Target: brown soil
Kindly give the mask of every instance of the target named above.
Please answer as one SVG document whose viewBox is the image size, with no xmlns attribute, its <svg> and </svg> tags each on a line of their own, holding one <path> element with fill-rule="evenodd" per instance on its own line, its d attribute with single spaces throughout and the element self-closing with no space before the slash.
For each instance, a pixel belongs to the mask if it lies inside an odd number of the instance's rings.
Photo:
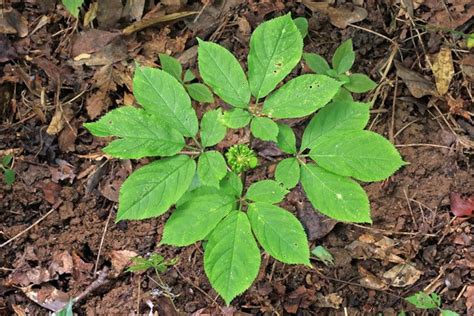
<svg viewBox="0 0 474 316">
<path fill-rule="evenodd" d="M 11 188 L 0 182 L 0 244 L 28 227 L 53 207 L 57 208 L 47 218 L 0 251 L 0 314 L 10 315 L 19 309 L 35 315 L 47 314 L 47 310 L 34 303 L 19 287 L 36 282 L 33 290 L 49 284 L 74 297 L 81 293 L 98 277 L 93 273 L 98 255 L 97 271 L 110 266 L 112 270 L 109 280 L 76 305 L 73 310 L 80 315 L 149 313 L 150 301 L 161 316 L 182 313 L 290 313 L 324 315 L 396 314 L 402 310 L 417 311 L 402 298 L 426 288 L 441 294 L 444 308 L 466 315 L 469 299 L 465 290 L 474 284 L 474 218 L 455 218 L 450 210 L 450 193 L 473 194 L 472 156 L 466 143 L 472 135 L 472 121 L 450 114 L 446 101 L 429 95 L 415 100 L 392 66 L 374 104 L 370 128 L 388 137 L 393 136 L 405 161 L 411 163 L 385 182 L 364 185 L 371 202 L 374 225 L 364 226 L 332 222 L 315 214 L 299 187 L 292 191 L 282 206 L 298 215 L 307 229 L 312 246 L 322 245 L 334 254 L 336 265 L 329 267 L 314 259 L 313 268 L 283 265 L 264 254 L 260 274 L 250 289 L 233 301 L 228 308 L 210 286 L 202 268 L 202 247 L 198 244 L 185 248 L 157 247 L 167 215 L 151 220 L 114 223 L 118 187 L 126 176 L 138 166 L 136 162 L 108 160 L 100 156 L 100 148 L 106 141 L 93 138 L 81 125 L 90 120 L 85 103 L 91 92 L 91 77 L 100 67 L 73 67 L 68 64 L 69 38 L 47 40 L 51 34 L 74 24 L 73 20 L 64 18 L 65 12 L 46 11 L 32 1 L 25 4 L 13 0 L 13 5 L 31 24 L 43 15 L 51 16 L 55 22 L 39 30 L 36 35 L 20 39 L 12 35 L 1 39 L 17 51 L 0 65 L 0 111 L 2 118 L 0 129 L 0 152 L 14 148 L 17 180 Z M 302 4 L 294 2 L 246 2 L 232 9 L 214 25 L 203 17 L 202 25 L 179 22 L 169 26 L 168 52 L 181 53 L 196 44 L 193 36 L 210 37 L 233 50 L 243 61 L 248 49 L 248 38 L 237 24 L 244 18 L 253 29 L 262 20 L 291 11 L 293 15 L 310 17 L 310 34 L 304 50 L 330 57 L 339 43 L 349 37 L 353 38 L 357 59 L 353 71 L 367 73 L 379 81 L 381 68 L 393 49 L 388 41 L 378 35 L 353 27 L 340 29 L 330 24 L 326 15 L 311 12 Z M 398 28 L 390 29 L 390 24 L 399 10 L 398 6 L 386 6 L 383 2 L 367 1 L 368 18 L 356 25 L 392 38 L 399 43 L 406 67 L 432 76 L 424 61 L 418 38 L 406 40 L 414 30 L 403 15 L 397 23 Z M 58 98 L 69 100 L 86 88 L 88 92 L 72 101 L 70 122 L 78 135 L 67 150 L 61 143 L 62 134 L 51 136 L 45 132 L 55 111 L 54 102 L 56 84 L 45 66 L 26 58 L 26 54 L 35 55 L 35 49 L 64 72 L 65 79 Z M 160 276 L 169 287 L 173 302 L 159 291 L 154 273 L 133 274 L 116 272 L 113 252 L 126 249 L 141 255 L 157 252 L 168 258 L 179 257 L 179 263 Z M 137 52 L 155 34 L 164 29 L 158 25 L 126 39 L 129 56 L 118 62 L 115 68 L 129 76 L 133 59 L 156 61 Z M 414 265 L 422 274 L 414 284 L 398 287 L 382 275 L 398 263 L 393 255 Z M 275 162 L 284 156 L 274 147 L 254 141 L 252 146 L 259 149 L 263 167 L 252 172 L 246 181 L 273 176 Z M 459 39 L 442 32 L 431 32 L 421 36 L 429 53 L 437 52 L 443 41 L 454 48 Z M 457 72 L 451 85 L 452 96 L 470 100 L 463 86 L 463 75 Z M 65 253 L 73 257 L 73 268 L 62 274 L 50 265 Z M 129 90 L 126 83 L 108 93 L 116 103 L 123 103 Z M 41 110 L 47 119 L 43 122 L 34 107 L 41 106 L 40 98 L 33 92 L 42 86 L 49 101 Z M 226 146 L 249 134 L 242 131 L 229 131 Z M 289 121 L 300 135 L 308 120 Z M 19 67 L 31 77 L 25 81 L 12 67 Z M 431 8 L 423 6 L 415 12 L 424 18 Z M 375 255 L 374 241 L 386 240 Z M 38 275 L 48 270 L 53 276 L 48 278 Z M 187 64 L 195 69 L 195 58 L 190 58 Z M 367 101 L 376 94 L 358 96 Z M 308 70 L 299 68 L 294 73 Z"/>
</svg>

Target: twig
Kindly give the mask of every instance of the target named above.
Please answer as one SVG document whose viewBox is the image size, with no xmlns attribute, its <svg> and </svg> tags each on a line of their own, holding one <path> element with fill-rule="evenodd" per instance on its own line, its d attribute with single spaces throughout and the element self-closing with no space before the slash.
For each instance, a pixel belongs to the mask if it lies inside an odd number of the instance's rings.
<svg viewBox="0 0 474 316">
<path fill-rule="evenodd" d="M 398 75 L 395 80 L 395 84 L 393 100 L 392 105 L 392 110 L 390 122 L 389 137 L 390 142 L 394 144 L 394 139 L 395 117 L 396 102 L 397 98 L 398 80 Z"/>
<path fill-rule="evenodd" d="M 420 143 L 416 143 L 414 144 L 405 144 L 395 145 L 395 147 L 432 147 L 437 148 L 452 149 L 452 148 L 447 146 L 434 144 Z"/>
<path fill-rule="evenodd" d="M 428 237 L 437 237 L 437 235 L 436 234 L 432 234 L 416 232 L 399 232 L 391 231 L 373 227 L 367 227 L 359 224 L 351 223 L 352 226 L 356 226 L 356 227 L 368 230 L 372 230 L 376 231 L 390 235 L 403 235 L 416 236 L 420 235 Z"/>
<path fill-rule="evenodd" d="M 94 281 L 81 293 L 73 299 L 73 304 L 75 304 L 79 302 L 92 292 L 96 290 L 98 288 L 109 282 L 107 278 L 109 273 L 109 269 L 107 266 L 103 266 L 105 267 L 99 272 L 99 274 L 98 278 Z"/>
<path fill-rule="evenodd" d="M 212 297 L 199 287 L 197 286 L 181 273 L 181 271 L 175 266 L 173 266 L 173 267 L 181 277 L 185 281 L 196 289 L 204 295 L 210 300 L 212 304 L 218 306 L 220 310 L 221 309 L 219 305 L 220 304 L 217 304 L 216 300 L 212 298 Z"/>
<path fill-rule="evenodd" d="M 1 244 L 0 243 L 0 248 L 2 248 L 9 244 L 30 230 L 35 226 L 45 219 L 47 217 L 60 206 L 62 202 L 60 202 L 56 204 L 58 205 L 54 205 L 53 208 L 35 222 L 27 228 L 16 235 L 5 242 Z"/>
<path fill-rule="evenodd" d="M 109 223 L 112 213 L 113 207 L 112 205 L 109 210 L 109 214 L 104 228 L 100 243 L 96 260 L 94 270 L 94 276 L 97 272 L 98 266 L 102 248 L 103 247 L 103 243 L 105 239 L 105 237 Z"/>
</svg>

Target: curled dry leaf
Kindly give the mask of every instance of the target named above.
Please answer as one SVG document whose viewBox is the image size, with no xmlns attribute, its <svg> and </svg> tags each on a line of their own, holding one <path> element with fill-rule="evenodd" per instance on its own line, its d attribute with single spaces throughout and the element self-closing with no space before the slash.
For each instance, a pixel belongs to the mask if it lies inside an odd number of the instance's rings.
<svg viewBox="0 0 474 316">
<path fill-rule="evenodd" d="M 26 37 L 28 34 L 28 23 L 25 17 L 21 15 L 18 11 L 13 8 L 3 9 L 5 8 L 0 8 L 0 34 L 15 34 L 20 37 Z"/>
<path fill-rule="evenodd" d="M 383 274 L 384 278 L 389 280 L 389 285 L 396 287 L 406 287 L 413 284 L 420 278 L 423 273 L 410 264 L 398 264 Z"/>
<path fill-rule="evenodd" d="M 26 287 L 21 289 L 27 297 L 39 305 L 51 311 L 55 312 L 59 311 L 65 307 L 68 303 L 70 299 L 69 295 L 57 289 L 51 285 L 47 284 L 39 288 Z"/>
<path fill-rule="evenodd" d="M 54 135 L 58 134 L 71 119 L 74 115 L 74 114 L 69 104 L 63 104 L 62 106 L 58 106 L 55 113 L 52 118 L 50 123 L 46 131 L 49 135 Z"/>
<path fill-rule="evenodd" d="M 463 99 L 462 98 L 458 98 L 454 99 L 455 98 L 448 97 L 447 103 L 448 103 L 449 108 L 449 112 L 456 115 L 459 115 L 465 118 L 469 121 L 471 117 L 472 114 L 468 111 L 464 109 L 465 107 L 465 103 Z"/>
<path fill-rule="evenodd" d="M 373 236 L 369 234 L 364 234 L 359 237 L 359 239 L 354 241 L 350 244 L 346 246 L 347 251 L 348 250 L 352 257 L 358 259 L 375 258 L 395 263 L 403 263 L 406 261 L 400 257 L 401 251 L 395 248 L 395 241 L 385 236 L 378 239 Z"/>
<path fill-rule="evenodd" d="M 387 288 L 387 286 L 385 282 L 366 269 L 362 266 L 359 265 L 358 268 L 359 273 L 361 277 L 359 280 L 359 283 L 364 286 L 374 289 L 379 290 L 383 290 Z"/>
<path fill-rule="evenodd" d="M 109 256 L 111 260 L 113 272 L 114 275 L 117 276 L 131 263 L 131 259 L 139 255 L 136 252 L 127 250 L 112 250 Z"/>
<path fill-rule="evenodd" d="M 474 196 L 462 197 L 461 193 L 452 192 L 450 195 L 450 199 L 451 209 L 452 213 L 456 216 L 473 216 L 474 214 Z"/>
<path fill-rule="evenodd" d="M 459 61 L 459 63 L 461 66 L 462 72 L 472 79 L 474 79 L 474 54 L 469 54 Z"/>
<path fill-rule="evenodd" d="M 466 301 L 467 313 L 470 314 L 474 314 L 474 284 L 468 286 L 464 294 L 465 299 L 466 297 Z"/>
<path fill-rule="evenodd" d="M 344 29 L 350 24 L 359 22 L 364 20 L 368 16 L 368 12 L 364 8 L 356 6 L 350 4 L 346 4 L 335 8 L 328 5 L 328 3 L 311 1 L 307 0 L 303 0 L 303 4 L 307 7 L 314 12 L 321 12 L 327 14 L 329 18 L 330 23 L 339 28 Z"/>
<path fill-rule="evenodd" d="M 342 297 L 335 293 L 331 293 L 327 295 L 322 295 L 321 293 L 317 293 L 316 296 L 317 301 L 316 301 L 315 305 L 318 307 L 323 308 L 328 308 L 339 309 L 343 301 Z"/>
<path fill-rule="evenodd" d="M 434 84 L 430 81 L 425 78 L 418 73 L 406 67 L 401 63 L 397 61 L 394 62 L 397 70 L 397 76 L 401 78 L 409 90 L 412 95 L 416 98 L 420 98 L 424 96 L 429 95 L 435 96 L 438 95 Z"/>
<path fill-rule="evenodd" d="M 436 86 L 437 90 L 440 95 L 444 95 L 448 92 L 449 86 L 454 74 L 454 67 L 452 57 L 451 49 L 447 47 L 442 47 L 439 53 L 435 55 L 434 59 L 431 65 L 433 73 L 435 78 Z"/>
</svg>

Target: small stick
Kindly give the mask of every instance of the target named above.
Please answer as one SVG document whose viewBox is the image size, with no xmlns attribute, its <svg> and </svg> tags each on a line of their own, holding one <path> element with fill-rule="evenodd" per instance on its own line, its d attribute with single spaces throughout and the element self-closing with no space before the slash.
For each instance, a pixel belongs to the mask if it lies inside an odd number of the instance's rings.
<svg viewBox="0 0 474 316">
<path fill-rule="evenodd" d="M 452 149 L 451 147 L 440 145 L 434 144 L 420 143 L 416 143 L 414 144 L 405 144 L 395 145 L 395 147 L 433 147 L 437 148 Z"/>
<path fill-rule="evenodd" d="M 356 227 L 368 230 L 372 230 L 376 231 L 390 235 L 404 235 L 415 236 L 420 235 L 428 237 L 437 237 L 437 235 L 436 234 L 432 234 L 416 232 L 396 232 L 382 229 L 373 227 L 368 227 L 358 224 L 352 223 L 351 225 Z"/>
<path fill-rule="evenodd" d="M 79 302 L 84 299 L 87 295 L 94 291 L 101 286 L 109 282 L 108 278 L 107 280 L 109 269 L 107 266 L 103 266 L 105 267 L 99 272 L 99 274 L 98 278 L 94 281 L 81 293 L 73 299 L 73 304 L 75 304 Z"/>
<path fill-rule="evenodd" d="M 393 100 L 392 105 L 392 110 L 390 122 L 389 137 L 390 142 L 394 144 L 394 139 L 395 139 L 394 135 L 395 121 L 395 113 L 397 97 L 398 81 L 398 75 L 395 80 L 395 84 Z"/>
<path fill-rule="evenodd" d="M 105 237 L 108 227 L 109 222 L 111 217 L 113 206 L 111 206 L 109 210 L 109 214 L 104 228 L 100 243 L 96 260 L 94 270 L 94 276 L 97 272 L 98 266 L 102 248 L 103 247 L 103 243 L 105 239 Z"/>
<path fill-rule="evenodd" d="M 53 206 L 53 208 L 35 222 L 30 226 L 16 235 L 5 242 L 1 244 L 0 243 L 0 248 L 2 248 L 9 244 L 30 230 L 35 226 L 45 219 L 47 217 L 54 211 L 57 209 L 62 202 L 61 202 L 58 204 Z"/>
</svg>

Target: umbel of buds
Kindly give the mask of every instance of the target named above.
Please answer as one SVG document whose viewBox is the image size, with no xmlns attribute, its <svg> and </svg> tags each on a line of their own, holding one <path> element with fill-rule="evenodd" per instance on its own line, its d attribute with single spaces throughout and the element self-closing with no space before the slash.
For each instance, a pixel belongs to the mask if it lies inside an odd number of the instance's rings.
<svg viewBox="0 0 474 316">
<path fill-rule="evenodd" d="M 231 146 L 228 151 L 225 155 L 227 159 L 228 164 L 232 170 L 234 172 L 238 174 L 254 168 L 258 165 L 258 161 L 257 157 L 254 151 L 244 144 L 240 144 Z"/>
</svg>

